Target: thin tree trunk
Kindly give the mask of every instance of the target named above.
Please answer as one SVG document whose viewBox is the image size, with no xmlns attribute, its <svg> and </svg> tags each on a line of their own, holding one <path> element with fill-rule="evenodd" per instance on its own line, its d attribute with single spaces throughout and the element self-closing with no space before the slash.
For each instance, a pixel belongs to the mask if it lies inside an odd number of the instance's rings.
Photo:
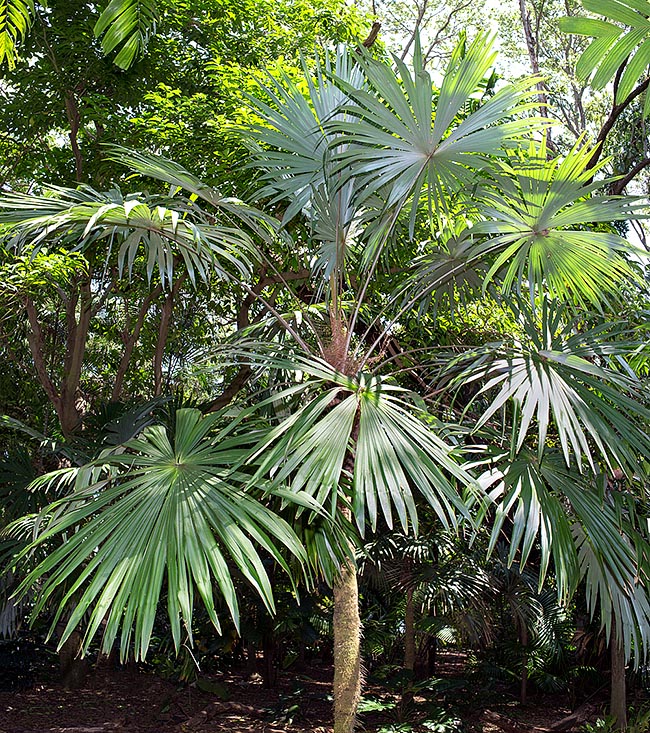
<svg viewBox="0 0 650 733">
<path fill-rule="evenodd" d="M 88 672 L 88 660 L 80 657 L 82 641 L 82 636 L 78 630 L 74 630 L 59 649 L 59 666 L 62 685 L 67 689 L 72 690 L 80 689 L 84 685 Z"/>
<path fill-rule="evenodd" d="M 405 624 L 404 639 L 404 668 L 413 673 L 415 666 L 416 649 L 415 636 L 415 606 L 413 598 L 413 588 L 409 587 L 406 592 Z"/>
<path fill-rule="evenodd" d="M 356 569 L 348 564 L 342 570 L 340 579 L 334 584 L 334 682 L 333 686 L 334 708 L 334 733 L 353 733 L 361 689 L 361 663 L 360 646 L 361 626 L 358 602 L 358 586 Z"/>
<path fill-rule="evenodd" d="M 159 397 L 162 393 L 163 377 L 162 369 L 162 365 L 165 349 L 169 334 L 174 301 L 182 285 L 185 281 L 188 273 L 184 272 L 174 282 L 170 291 L 166 296 L 161 309 L 161 314 L 157 344 L 156 345 L 153 364 L 154 368 L 154 397 Z"/>
<path fill-rule="evenodd" d="M 536 75 L 540 75 L 539 59 L 538 55 L 539 51 L 539 41 L 537 33 L 533 31 L 530 14 L 526 6 L 526 0 L 519 0 L 521 22 L 532 71 Z M 548 103 L 547 88 L 544 82 L 540 81 L 536 85 L 539 92 L 538 96 L 540 103 L 540 115 L 545 118 L 548 113 Z M 554 151 L 555 147 L 551 135 L 551 129 L 547 128 L 546 132 L 547 144 L 549 150 Z"/>
<path fill-rule="evenodd" d="M 415 632 L 415 606 L 413 598 L 413 587 L 409 585 L 406 591 L 406 600 L 404 620 L 404 661 L 403 666 L 409 675 L 405 682 L 401 697 L 401 707 L 403 711 L 410 706 L 413 701 L 413 683 L 416 653 Z M 410 561 L 407 561 L 407 568 L 406 572 L 410 576 Z M 410 577 L 406 580 L 410 583 Z"/>
<path fill-rule="evenodd" d="M 527 700 L 528 664 L 528 651 L 527 647 L 529 642 L 528 633 L 525 623 L 523 623 L 520 638 L 523 650 L 520 689 L 520 700 L 521 704 L 526 704 Z"/>
<path fill-rule="evenodd" d="M 136 344 L 139 338 L 144 322 L 154 300 L 159 296 L 162 291 L 161 285 L 157 285 L 146 297 L 139 308 L 135 323 L 131 332 L 129 326 L 127 312 L 127 324 L 122 335 L 124 345 L 124 349 L 116 375 L 111 397 L 111 401 L 118 402 L 122 396 L 123 384 L 133 353 Z"/>
<path fill-rule="evenodd" d="M 611 666 L 611 682 L 610 715 L 614 718 L 616 730 L 624 731 L 627 727 L 626 684 L 625 653 L 622 643 L 617 638 L 615 625 L 613 621 L 611 631 L 610 644 Z"/>
</svg>

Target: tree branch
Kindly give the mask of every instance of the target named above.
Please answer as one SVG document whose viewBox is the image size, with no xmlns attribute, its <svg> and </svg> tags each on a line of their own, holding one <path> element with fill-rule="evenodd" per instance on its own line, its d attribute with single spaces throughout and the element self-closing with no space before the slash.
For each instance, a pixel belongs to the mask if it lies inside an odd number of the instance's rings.
<svg viewBox="0 0 650 733">
<path fill-rule="evenodd" d="M 162 285 L 157 285 L 147 296 L 139 308 L 135 323 L 131 332 L 129 322 L 125 328 L 123 341 L 124 343 L 124 349 L 116 374 L 111 396 L 111 401 L 117 401 L 121 398 L 124 380 L 138 339 L 147 314 L 151 307 L 153 301 L 157 299 L 162 291 Z"/>
<path fill-rule="evenodd" d="M 27 335 L 28 342 L 39 380 L 48 398 L 58 412 L 59 396 L 54 384 L 46 368 L 44 342 L 42 331 L 34 304 L 29 296 L 24 296 L 23 301 L 26 310 L 30 328 Z"/>
<path fill-rule="evenodd" d="M 587 169 L 593 169 L 598 163 L 602 154 L 605 140 L 619 117 L 626 108 L 639 96 L 644 93 L 650 84 L 650 76 L 645 81 L 640 84 L 619 104 L 615 104 L 615 95 L 612 109 L 607 119 L 601 128 L 597 137 L 594 151 L 587 165 Z"/>
</svg>

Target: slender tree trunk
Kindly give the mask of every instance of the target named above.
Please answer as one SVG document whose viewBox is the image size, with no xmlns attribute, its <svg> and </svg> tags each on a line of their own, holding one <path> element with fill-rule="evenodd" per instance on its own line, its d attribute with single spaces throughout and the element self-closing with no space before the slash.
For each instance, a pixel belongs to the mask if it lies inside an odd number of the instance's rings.
<svg viewBox="0 0 650 733">
<path fill-rule="evenodd" d="M 161 314 L 158 337 L 154 355 L 154 396 L 158 398 L 162 393 L 163 379 L 162 365 L 165 349 L 169 334 L 173 308 L 175 299 L 180 289 L 187 277 L 187 273 L 185 272 L 174 281 L 170 291 L 166 296 L 161 309 Z"/>
<path fill-rule="evenodd" d="M 111 401 L 118 402 L 122 396 L 123 384 L 133 353 L 135 347 L 139 338 L 144 322 L 154 300 L 159 296 L 162 291 L 161 285 L 157 285 L 146 297 L 139 308 L 135 323 L 131 332 L 128 313 L 128 301 L 125 306 L 126 314 L 126 325 L 122 337 L 124 347 L 123 352 L 116 375 L 111 397 Z"/>
<path fill-rule="evenodd" d="M 539 25 L 539 20 L 535 31 L 533 31 L 530 14 L 526 6 L 526 0 L 519 0 L 521 22 L 527 49 L 532 70 L 535 75 L 539 75 L 540 71 L 539 62 L 539 39 L 538 35 Z M 539 91 L 538 97 L 540 102 L 540 115 L 545 118 L 548 114 L 548 100 L 546 84 L 541 80 L 536 86 Z M 554 152 L 556 148 L 553 142 L 552 137 L 551 128 L 546 129 L 547 148 Z"/>
<path fill-rule="evenodd" d="M 616 730 L 624 731 L 627 727 L 626 684 L 625 653 L 622 643 L 617 638 L 615 625 L 613 621 L 610 640 L 611 670 L 611 682 L 610 715 L 614 718 Z"/>
<path fill-rule="evenodd" d="M 356 716 L 361 690 L 361 663 L 360 646 L 361 626 L 358 602 L 358 585 L 356 571 L 350 564 L 342 569 L 340 580 L 334 584 L 334 683 L 333 687 L 334 707 L 334 733 L 353 733 L 355 726 Z"/>
<path fill-rule="evenodd" d="M 73 690 L 80 689 L 84 684 L 86 680 L 88 672 L 88 660 L 80 657 L 82 642 L 82 638 L 81 634 L 78 630 L 74 630 L 60 648 L 58 653 L 61 682 L 66 689 Z M 65 625 L 60 623 L 60 631 L 62 632 Z"/>
<path fill-rule="evenodd" d="M 415 632 L 415 606 L 413 598 L 413 587 L 409 585 L 406 591 L 406 600 L 404 620 L 404 660 L 403 665 L 408 675 L 405 681 L 400 703 L 403 713 L 410 706 L 413 701 L 413 683 L 416 653 Z M 410 577 L 410 561 L 407 561 L 407 568 L 406 572 Z"/>
<path fill-rule="evenodd" d="M 409 587 L 406 592 L 405 624 L 404 639 L 404 668 L 413 673 L 415 666 L 416 649 L 415 630 L 415 606 L 413 598 L 413 588 Z"/>
<path fill-rule="evenodd" d="M 526 704 L 527 700 L 528 666 L 528 649 L 527 649 L 529 641 L 528 635 L 528 631 L 524 623 L 521 630 L 520 640 L 522 645 L 523 651 L 520 688 L 520 700 L 521 704 Z"/>
</svg>

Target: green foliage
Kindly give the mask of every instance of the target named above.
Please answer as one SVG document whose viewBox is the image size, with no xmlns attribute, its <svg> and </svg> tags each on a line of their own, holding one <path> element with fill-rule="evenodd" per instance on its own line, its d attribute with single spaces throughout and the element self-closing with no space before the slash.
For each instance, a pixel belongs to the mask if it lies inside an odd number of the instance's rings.
<svg viewBox="0 0 650 733">
<path fill-rule="evenodd" d="M 95 25 L 94 30 L 97 37 L 102 37 L 102 49 L 107 55 L 114 51 L 117 47 L 122 46 L 112 61 L 122 69 L 128 69 L 145 50 L 148 42 L 149 34 L 155 31 L 155 25 L 157 17 L 157 5 L 155 0 L 112 0 L 102 12 Z"/>
<path fill-rule="evenodd" d="M 562 29 L 566 32 L 590 37 L 594 39 L 580 57 L 576 69 L 577 76 L 585 78 L 594 73 L 591 84 L 595 89 L 601 89 L 622 70 L 616 84 L 616 102 L 620 103 L 626 99 L 645 75 L 650 63 L 650 4 L 644 0 L 582 0 L 585 10 L 603 16 L 607 20 L 579 17 L 564 18 L 560 21 Z M 650 112 L 650 103 L 646 102 L 643 114 Z"/>
<path fill-rule="evenodd" d="M 34 5 L 33 0 L 4 0 L 0 5 L 0 64 L 7 63 L 11 69 L 15 66 L 15 53 L 17 44 L 26 34 L 31 23 L 32 16 L 34 12 Z"/>
<path fill-rule="evenodd" d="M 239 611 L 226 554 L 263 599 L 269 609 L 273 608 L 272 592 L 266 570 L 251 538 L 288 571 L 275 543 L 279 543 L 304 560 L 304 551 L 288 525 L 236 485 L 246 479 L 229 471 L 241 460 L 242 437 L 230 437 L 228 429 L 210 435 L 223 416 L 217 413 L 205 418 L 196 410 L 179 410 L 172 437 L 160 425 L 146 428 L 141 436 L 115 449 L 104 451 L 99 459 L 81 469 L 65 469 L 57 475 L 74 481 L 74 492 L 44 510 L 39 545 L 75 526 L 74 536 L 49 554 L 26 578 L 19 591 L 25 595 L 37 577 L 47 574 L 51 579 L 43 584 L 34 612 L 41 612 L 61 582 L 70 579 L 70 585 L 56 612 L 53 627 L 76 592 L 82 593 L 68 620 L 64 638 L 72 632 L 88 609 L 92 609 L 84 643 L 85 650 L 105 620 L 102 648 L 108 653 L 121 627 L 121 655 L 126 658 L 133 633 L 136 659 L 144 657 L 150 644 L 156 609 L 165 577 L 171 589 L 167 597 L 169 619 L 176 648 L 180 648 L 182 624 L 191 642 L 194 585 L 198 590 L 212 623 L 219 629 L 212 588 L 213 581 L 223 595 L 234 623 L 238 625 Z M 53 477 L 45 477 L 39 484 L 46 487 Z"/>
</svg>

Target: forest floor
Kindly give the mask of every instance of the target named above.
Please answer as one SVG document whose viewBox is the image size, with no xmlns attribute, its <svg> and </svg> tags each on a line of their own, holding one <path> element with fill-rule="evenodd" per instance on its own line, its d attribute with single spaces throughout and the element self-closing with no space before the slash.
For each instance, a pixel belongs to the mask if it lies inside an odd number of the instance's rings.
<svg viewBox="0 0 650 733">
<path fill-rule="evenodd" d="M 281 675 L 277 689 L 265 690 L 260 681 L 233 674 L 212 675 L 201 680 L 201 687 L 170 682 L 152 673 L 132 668 L 92 671 L 82 689 L 69 691 L 57 683 L 36 683 L 27 689 L 0 692 L 0 733 L 216 733 L 329 733 L 331 729 L 331 669 L 319 665 L 303 675 L 287 672 Z M 456 711 L 458 726 L 448 716 L 438 717 L 437 728 L 422 722 L 426 715 L 418 712 L 418 694 L 409 713 L 410 727 L 398 723 L 400 712 L 397 695 L 392 696 L 395 702 L 391 707 L 391 692 L 372 683 L 366 691 L 366 699 L 388 701 L 388 709 L 370 711 L 363 714 L 360 727 L 361 731 L 400 731 L 452 733 L 461 729 L 470 733 L 545 733 L 570 713 L 562 697 L 533 697 L 525 707 L 506 695 L 496 699 L 486 694 L 484 704 L 476 704 L 476 690 L 472 691 L 473 704 Z M 443 694 L 436 703 L 443 712 L 450 707 Z M 455 673 L 451 664 L 445 674 L 452 681 Z M 595 705 L 593 715 L 599 713 Z"/>
</svg>

